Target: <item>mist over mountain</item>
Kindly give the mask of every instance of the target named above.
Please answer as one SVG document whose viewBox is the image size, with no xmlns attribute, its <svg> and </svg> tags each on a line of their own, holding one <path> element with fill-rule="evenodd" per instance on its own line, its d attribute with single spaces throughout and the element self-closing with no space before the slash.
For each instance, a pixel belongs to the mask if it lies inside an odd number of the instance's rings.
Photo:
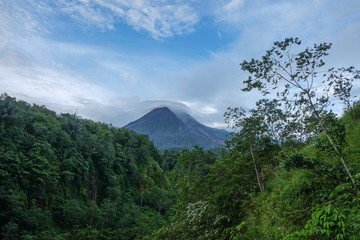
<svg viewBox="0 0 360 240">
<path fill-rule="evenodd" d="M 153 110 L 137 120 L 130 123 L 123 127 L 142 134 L 147 134 L 157 147 L 161 150 L 184 149 L 189 149 L 196 145 L 206 149 L 218 148 L 225 143 L 223 142 L 227 139 L 228 133 L 226 130 L 207 127 L 196 120 L 186 112 L 178 111 L 173 111 L 166 107 L 160 107 Z"/>
</svg>

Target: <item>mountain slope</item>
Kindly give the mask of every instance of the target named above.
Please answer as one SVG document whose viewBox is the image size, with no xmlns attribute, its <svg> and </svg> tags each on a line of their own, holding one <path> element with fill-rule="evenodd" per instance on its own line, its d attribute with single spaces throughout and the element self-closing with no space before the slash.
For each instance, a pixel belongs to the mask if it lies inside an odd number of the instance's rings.
<svg viewBox="0 0 360 240">
<path fill-rule="evenodd" d="M 75 239 L 79 240 L 92 239 L 120 239 L 124 240 L 141 239 L 166 224 L 168 212 L 172 203 L 169 183 L 162 168 L 163 158 L 147 137 L 126 129 L 121 129 L 68 114 L 58 114 L 43 107 L 19 101 L 4 94 L 0 94 L 0 239 L 53 239 L 60 240 Z"/>
<path fill-rule="evenodd" d="M 229 134 L 226 130 L 222 129 L 212 128 L 206 126 L 202 124 L 196 120 L 191 116 L 188 114 L 184 112 L 180 113 L 177 113 L 177 115 L 181 121 L 187 125 L 189 127 L 195 132 L 196 132 L 200 135 L 206 136 L 208 137 L 216 144 L 222 145 L 224 142 L 224 140 L 228 139 Z"/>
<path fill-rule="evenodd" d="M 129 129 L 142 134 L 147 134 L 154 143 L 160 150 L 181 149 L 187 149 L 192 148 L 195 144 L 206 149 L 216 148 L 222 145 L 227 135 L 227 131 L 208 127 L 203 125 L 186 113 L 176 113 L 176 114 L 166 107 L 158 108 L 153 110 L 139 119 L 126 125 L 125 128 Z"/>
</svg>

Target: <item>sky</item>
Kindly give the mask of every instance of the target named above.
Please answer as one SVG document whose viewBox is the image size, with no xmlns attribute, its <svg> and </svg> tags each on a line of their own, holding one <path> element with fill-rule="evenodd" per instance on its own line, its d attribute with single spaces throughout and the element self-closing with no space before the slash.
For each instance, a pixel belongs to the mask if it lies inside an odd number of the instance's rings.
<svg viewBox="0 0 360 240">
<path fill-rule="evenodd" d="M 242 107 L 246 109 L 253 107 L 260 95 L 254 92 L 246 93 L 241 91 L 248 74 L 242 71 L 239 65 L 242 61 L 260 57 L 277 41 L 283 40 L 287 37 L 299 37 L 306 47 L 321 42 L 332 42 L 333 46 L 327 59 L 327 64 L 333 66 L 354 66 L 360 70 L 360 1 L 354 0 L 149 0 L 0 0 L 0 92 L 28 102 L 44 106 L 59 113 L 76 113 L 81 117 L 111 124 L 120 127 L 140 117 L 155 107 L 168 106 L 185 110 L 202 123 L 212 127 L 225 127 L 223 114 L 228 107 Z"/>
</svg>

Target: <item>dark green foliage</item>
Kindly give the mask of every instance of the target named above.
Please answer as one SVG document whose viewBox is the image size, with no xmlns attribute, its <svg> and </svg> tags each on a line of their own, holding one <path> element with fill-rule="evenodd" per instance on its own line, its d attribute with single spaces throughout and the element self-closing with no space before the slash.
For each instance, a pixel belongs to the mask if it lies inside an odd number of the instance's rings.
<svg viewBox="0 0 360 240">
<path fill-rule="evenodd" d="M 322 43 L 294 54 L 301 42 L 297 39 L 289 38 L 284 41 L 275 43 L 273 48 L 260 59 L 241 63 L 242 69 L 252 74 L 246 82 L 245 92 L 257 88 L 265 95 L 272 93 L 274 89 L 279 89 L 276 99 L 262 99 L 256 103 L 256 108 L 246 111 L 241 108 L 229 108 L 225 115 L 225 121 L 234 128 L 233 138 L 227 142 L 227 149 L 223 149 L 214 162 L 206 160 L 207 153 L 198 149 L 180 154 L 178 165 L 168 172 L 177 196 L 177 203 L 173 207 L 169 225 L 163 227 L 152 235 L 151 239 L 204 239 L 263 240 L 284 239 L 288 240 L 313 239 L 360 239 L 360 204 L 359 200 L 360 182 L 360 106 L 352 103 L 351 89 L 353 80 L 360 78 L 359 72 L 353 68 L 324 69 L 323 57 L 327 55 L 332 44 Z M 346 112 L 340 119 L 330 109 L 330 91 L 345 104 Z"/>
<path fill-rule="evenodd" d="M 154 233 L 149 239 L 246 239 L 250 240 L 285 239 L 357 239 L 360 231 L 359 185 L 360 181 L 360 170 L 358 161 L 349 161 L 350 168 L 355 174 L 357 185 L 347 181 L 347 174 L 337 157 L 324 139 L 324 135 L 320 134 L 307 144 L 296 142 L 280 144 L 261 134 L 254 135 L 236 134 L 232 140 L 228 142 L 228 149 L 222 149 L 220 156 L 197 148 L 180 154 L 179 161 L 172 170 L 168 172 L 177 197 L 177 203 L 173 206 L 169 224 Z M 360 108 L 355 107 L 341 119 L 330 117 L 328 121 L 330 135 L 338 141 L 342 151 L 346 157 L 355 155 L 354 150 L 359 148 L 358 140 L 349 128 L 359 126 L 360 120 L 353 117 Z M 253 143 L 253 153 L 261 165 L 265 190 L 260 191 L 249 147 L 249 135 Z"/>
<path fill-rule="evenodd" d="M 172 170 L 175 166 L 177 162 L 180 155 L 180 152 L 175 150 L 170 150 L 172 151 L 166 150 L 162 153 L 162 156 L 164 160 L 164 165 L 163 169 L 166 170 Z"/>
<path fill-rule="evenodd" d="M 335 201 L 335 199 L 324 206 L 320 206 L 313 210 L 310 220 L 307 221 L 303 229 L 287 235 L 284 239 L 285 240 L 320 239 L 345 239 L 354 240 L 358 239 L 360 232 L 360 218 L 359 197 L 354 198 L 354 193 L 347 194 L 343 192 L 336 196 L 340 199 Z M 339 185 L 335 191 L 339 191 L 338 187 L 344 189 L 344 186 Z M 343 202 L 345 194 L 347 201 Z"/>
<path fill-rule="evenodd" d="M 210 186 L 206 180 L 206 176 L 210 173 L 210 166 L 215 163 L 216 158 L 215 154 L 209 151 L 205 151 L 201 148 L 195 147 L 193 151 L 186 150 L 181 153 L 178 159 L 178 163 L 172 171 L 170 177 L 177 196 L 184 202 L 189 203 L 187 202 L 193 203 L 199 200 L 203 199 L 203 197 L 207 195 Z"/>
<path fill-rule="evenodd" d="M 256 78 L 247 80 L 247 90 L 258 87 L 266 95 L 271 89 L 264 86 L 270 83 L 276 87 L 282 76 L 271 74 L 279 70 L 283 60 L 294 67 L 287 83 L 306 87 L 305 92 L 296 94 L 296 105 L 291 107 L 287 97 L 296 92 L 288 90 L 294 85 L 280 86 L 279 99 L 263 99 L 257 102 L 254 109 L 229 108 L 225 115 L 226 122 L 234 126 L 233 138 L 227 142 L 226 147 L 215 153 L 196 146 L 191 150 L 158 152 L 147 136 L 82 119 L 74 115 L 67 114 L 57 115 L 43 107 L 19 102 L 5 95 L 0 96 L 0 225 L 2 239 L 162 239 L 187 240 L 191 239 L 228 240 L 293 240 L 332 239 L 357 240 L 360 235 L 360 105 L 352 104 L 350 92 L 352 80 L 359 77 L 354 68 L 330 70 L 323 76 L 336 95 L 346 106 L 346 111 L 341 118 L 321 107 L 330 107 L 326 94 L 315 99 L 315 89 L 311 88 L 315 69 L 324 65 L 322 59 L 331 44 L 320 44 L 291 56 L 288 47 L 300 45 L 299 39 L 289 39 L 277 43 L 262 59 L 243 63 L 242 67 Z M 306 105 L 312 100 L 316 101 L 313 106 Z M 304 115 L 298 110 L 306 110 Z"/>
<path fill-rule="evenodd" d="M 147 235 L 164 224 L 166 216 L 172 202 L 169 191 L 169 185 L 161 167 L 164 163 L 161 155 L 145 135 L 139 135 L 125 129 L 119 129 L 103 124 L 81 119 L 75 115 L 66 114 L 58 115 L 42 106 L 30 105 L 5 95 L 1 95 L 0 104 L 0 226 L 2 239 L 132 239 Z"/>
</svg>

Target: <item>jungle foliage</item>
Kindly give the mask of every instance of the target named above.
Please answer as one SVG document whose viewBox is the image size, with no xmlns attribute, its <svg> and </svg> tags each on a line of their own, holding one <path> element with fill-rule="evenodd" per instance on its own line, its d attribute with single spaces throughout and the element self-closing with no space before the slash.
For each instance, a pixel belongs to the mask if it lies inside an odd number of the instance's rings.
<svg viewBox="0 0 360 240">
<path fill-rule="evenodd" d="M 332 137 L 343 139 L 342 150 L 345 159 L 352 159 L 348 163 L 355 180 L 356 184 L 352 183 L 338 158 L 324 135 L 320 134 L 307 143 L 280 144 L 272 139 L 258 139 L 254 144 L 252 157 L 249 145 L 249 141 L 238 135 L 228 142 L 227 148 L 218 155 L 198 149 L 181 153 L 179 160 L 173 169 L 167 173 L 176 196 L 176 204 L 172 207 L 170 222 L 155 232 L 148 239 L 250 239 L 281 239 L 285 240 L 326 239 L 357 239 L 360 234 L 360 199 L 359 195 L 360 179 L 360 169 L 359 140 L 355 137 L 360 135 L 360 119 L 354 116 L 360 116 L 360 106 L 356 105 L 340 119 L 333 119 Z M 260 188 L 257 173 L 261 176 L 262 188 Z M 257 172 L 254 168 L 253 158 L 256 158 Z M 343 131 L 334 131 L 339 127 Z"/>
<path fill-rule="evenodd" d="M 58 115 L 42 106 L 31 105 L 2 94 L 0 103 L 0 209 L 1 239 L 135 239 L 146 235 L 165 224 L 172 199 L 169 189 L 169 184 L 163 172 L 164 163 L 163 158 L 147 136 L 136 134 L 129 130 L 117 128 L 104 124 L 82 119 L 76 115 L 66 114 Z"/>
<path fill-rule="evenodd" d="M 320 239 L 353 240 L 360 238 L 360 106 L 351 96 L 352 82 L 359 77 L 359 72 L 352 67 L 324 69 L 326 55 L 332 44 L 319 44 L 293 54 L 292 50 L 298 48 L 302 42 L 297 39 L 290 38 L 278 43 L 259 60 L 244 61 L 240 66 L 251 75 L 245 82 L 245 91 L 259 90 L 268 97 L 258 101 L 255 107 L 247 111 L 241 108 L 229 108 L 225 115 L 225 120 L 233 129 L 233 138 L 226 142 L 226 147 L 217 152 L 207 151 L 195 146 L 192 150 L 159 152 L 145 135 L 80 118 L 74 114 L 57 114 L 41 106 L 27 104 L 3 94 L 0 100 L 0 222 L 2 239 L 121 239 L 181 240 L 198 239 L 265 240 L 269 239 L 290 240 Z M 344 103 L 344 113 L 340 118 L 330 110 L 335 100 Z"/>
<path fill-rule="evenodd" d="M 317 44 L 304 50 L 300 49 L 301 41 L 296 38 L 288 38 L 275 44 L 260 60 L 251 59 L 240 64 L 243 70 L 249 72 L 250 77 L 244 82 L 246 86 L 243 91 L 260 90 L 266 98 L 259 100 L 254 108 L 247 111 L 241 108 L 229 108 L 225 115 L 225 120 L 233 129 L 233 137 L 215 160 L 209 158 L 209 153 L 196 148 L 189 154 L 180 156 L 178 163 L 169 174 L 178 200 L 173 207 L 170 223 L 154 233 L 151 239 L 247 239 L 251 240 L 282 239 L 286 240 L 315 239 L 358 239 L 360 235 L 360 207 L 359 203 L 360 171 L 360 117 L 360 106 L 351 94 L 352 82 L 360 78 L 359 73 L 354 67 L 325 69 L 325 59 L 332 44 Z M 335 102 L 344 104 L 345 111 L 342 118 L 333 113 L 331 108 Z"/>
</svg>

